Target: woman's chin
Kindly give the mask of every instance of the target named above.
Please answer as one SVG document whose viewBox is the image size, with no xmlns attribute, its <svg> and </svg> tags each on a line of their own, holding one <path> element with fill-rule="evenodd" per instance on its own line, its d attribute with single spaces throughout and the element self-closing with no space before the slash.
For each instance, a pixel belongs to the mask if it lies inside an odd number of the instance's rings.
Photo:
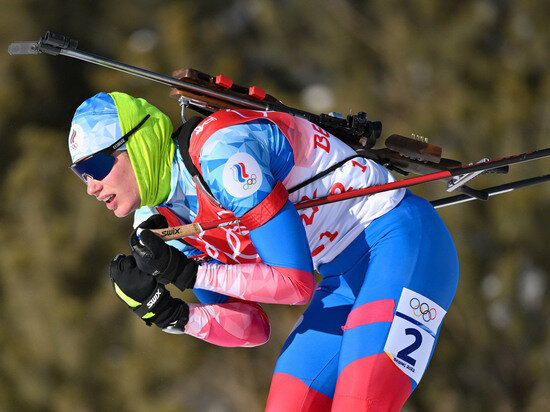
<svg viewBox="0 0 550 412">
<path fill-rule="evenodd" d="M 132 205 L 130 206 L 122 204 L 116 204 L 112 211 L 115 215 L 116 216 L 120 218 L 124 217 L 130 214 L 139 208 L 139 204 L 138 206 L 134 206 Z"/>
<path fill-rule="evenodd" d="M 131 210 L 126 210 L 118 208 L 117 208 L 113 210 L 113 212 L 117 217 L 121 218 L 126 216 L 132 212 Z"/>
</svg>

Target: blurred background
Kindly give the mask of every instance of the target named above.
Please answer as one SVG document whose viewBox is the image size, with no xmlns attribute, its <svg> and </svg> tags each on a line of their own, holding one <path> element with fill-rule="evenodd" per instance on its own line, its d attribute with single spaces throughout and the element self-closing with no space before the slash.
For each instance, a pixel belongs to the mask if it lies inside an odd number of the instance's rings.
<svg viewBox="0 0 550 412">
<path fill-rule="evenodd" d="M 383 121 L 383 135 L 419 133 L 444 148 L 444 156 L 470 163 L 487 156 L 496 158 L 548 146 L 550 127 L 550 2 L 469 0 L 454 2 L 375 0 L 284 0 L 194 1 L 130 0 L 89 2 L 0 0 L 0 139 L 0 409 L 7 411 L 261 411 L 264 407 L 273 367 L 284 340 L 303 309 L 264 304 L 272 323 L 272 338 L 266 345 L 251 349 L 222 349 L 184 335 L 169 335 L 145 326 L 114 296 L 106 269 L 113 255 L 126 252 L 132 218 L 118 219 L 86 194 L 84 185 L 67 169 L 70 161 L 66 145 L 71 118 L 78 104 L 97 92 L 117 90 L 145 98 L 179 122 L 178 102 L 168 97 L 168 87 L 62 56 L 8 56 L 7 47 L 11 41 L 36 40 L 50 29 L 79 40 L 79 49 L 166 74 L 185 66 L 233 78 L 237 83 L 262 87 L 285 103 L 311 111 L 366 111 L 370 119 Z M 455 239 L 462 267 L 458 292 L 444 323 L 433 361 L 406 406 L 405 411 L 541 411 L 550 406 L 550 327 L 549 284 L 550 183 L 496 197 L 486 202 L 472 202 L 439 210 Z M 550 163 L 546 160 L 513 167 L 509 176 L 489 176 L 478 180 L 474 188 L 547 173 Z M 444 183 L 436 182 L 412 190 L 430 199 L 444 196 Z"/>
</svg>

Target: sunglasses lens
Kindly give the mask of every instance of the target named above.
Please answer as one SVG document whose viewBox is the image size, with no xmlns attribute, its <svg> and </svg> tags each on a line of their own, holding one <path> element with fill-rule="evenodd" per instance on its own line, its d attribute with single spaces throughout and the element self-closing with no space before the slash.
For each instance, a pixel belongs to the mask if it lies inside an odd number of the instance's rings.
<svg viewBox="0 0 550 412">
<path fill-rule="evenodd" d="M 69 167 L 80 178 L 86 183 L 87 181 L 87 177 L 91 177 L 95 180 L 103 180 L 110 172 L 115 162 L 115 158 L 104 153 L 98 152 L 91 156 L 75 163 Z"/>
</svg>

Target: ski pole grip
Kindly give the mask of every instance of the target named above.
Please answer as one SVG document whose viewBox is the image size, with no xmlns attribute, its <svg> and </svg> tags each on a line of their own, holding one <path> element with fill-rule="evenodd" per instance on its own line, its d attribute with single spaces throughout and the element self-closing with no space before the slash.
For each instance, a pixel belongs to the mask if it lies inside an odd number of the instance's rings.
<svg viewBox="0 0 550 412">
<path fill-rule="evenodd" d="M 180 226 L 161 229 L 149 229 L 154 233 L 162 239 L 166 241 L 177 239 L 195 235 L 200 233 L 203 231 L 201 226 L 196 223 L 189 224 Z"/>
</svg>

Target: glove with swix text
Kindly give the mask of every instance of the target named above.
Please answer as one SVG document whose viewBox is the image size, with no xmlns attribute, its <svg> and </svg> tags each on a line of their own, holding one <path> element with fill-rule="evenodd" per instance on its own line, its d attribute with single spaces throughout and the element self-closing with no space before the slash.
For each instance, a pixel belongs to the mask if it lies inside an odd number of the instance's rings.
<svg viewBox="0 0 550 412">
<path fill-rule="evenodd" d="M 188 321 L 189 315 L 189 308 L 187 304 L 179 299 L 171 297 L 169 291 L 152 276 L 139 269 L 133 256 L 127 256 L 119 254 L 111 261 L 109 269 L 111 279 L 116 294 L 141 318 L 150 326 L 152 322 L 161 328 L 183 330 Z"/>
<path fill-rule="evenodd" d="M 156 278 L 159 283 L 164 284 L 172 283 L 182 291 L 188 288 L 193 288 L 196 280 L 196 276 L 199 265 L 193 260 L 186 257 L 186 255 L 174 247 L 167 244 L 159 237 L 148 229 L 159 229 L 169 227 L 164 216 L 157 214 L 150 217 L 136 228 L 132 233 L 129 239 L 129 245 L 138 266 L 142 271 L 152 274 Z"/>
</svg>

